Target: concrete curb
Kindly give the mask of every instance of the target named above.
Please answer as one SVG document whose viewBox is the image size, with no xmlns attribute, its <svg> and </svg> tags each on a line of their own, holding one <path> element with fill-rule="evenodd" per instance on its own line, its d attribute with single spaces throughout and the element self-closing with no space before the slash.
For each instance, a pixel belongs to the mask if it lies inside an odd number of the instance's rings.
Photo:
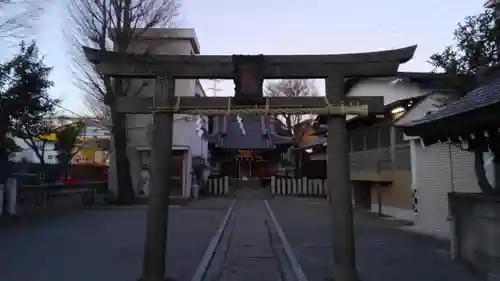
<svg viewBox="0 0 500 281">
<path fill-rule="evenodd" d="M 234 208 L 235 202 L 236 204 L 236 199 L 234 199 L 231 204 L 226 214 L 221 223 L 219 228 L 209 244 L 199 265 L 195 273 L 191 279 L 191 281 L 202 281 L 211 262 L 214 256 L 218 246 L 222 238 L 228 222 Z"/>
<path fill-rule="evenodd" d="M 266 207 L 276 229 L 278 235 L 281 240 L 285 254 L 295 275 L 297 281 L 308 281 L 308 280 L 303 271 L 297 259 L 294 254 L 292 249 L 285 235 L 274 214 L 267 200 L 264 200 Z"/>
</svg>

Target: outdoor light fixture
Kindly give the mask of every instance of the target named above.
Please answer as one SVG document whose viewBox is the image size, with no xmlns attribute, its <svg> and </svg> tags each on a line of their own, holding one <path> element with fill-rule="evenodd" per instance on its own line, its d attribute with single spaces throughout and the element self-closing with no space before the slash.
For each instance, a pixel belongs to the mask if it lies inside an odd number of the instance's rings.
<svg viewBox="0 0 500 281">
<path fill-rule="evenodd" d="M 263 90 L 262 88 L 264 79 L 263 74 L 264 56 L 262 55 L 255 56 L 233 55 L 232 59 L 233 61 L 234 72 L 235 94 L 234 99 L 237 104 L 244 105 L 258 105 L 265 104 L 265 100 L 263 97 Z"/>
<path fill-rule="evenodd" d="M 308 152 L 309 154 L 313 152 L 313 150 L 311 149 L 307 149 L 305 150 L 307 154 Z"/>
<path fill-rule="evenodd" d="M 397 107 L 391 110 L 392 115 L 393 114 L 396 114 L 404 112 L 406 110 L 402 107 Z"/>
</svg>

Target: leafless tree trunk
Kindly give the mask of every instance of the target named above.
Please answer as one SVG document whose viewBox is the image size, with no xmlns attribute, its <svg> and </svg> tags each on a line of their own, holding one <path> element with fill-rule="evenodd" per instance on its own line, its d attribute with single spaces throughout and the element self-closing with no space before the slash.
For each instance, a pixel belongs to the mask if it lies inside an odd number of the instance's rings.
<svg viewBox="0 0 500 281">
<path fill-rule="evenodd" d="M 118 191 L 118 203 L 129 204 L 135 199 L 129 169 L 129 163 L 127 155 L 126 116 L 116 111 L 113 105 L 116 97 L 128 95 L 128 83 L 119 79 L 113 79 L 99 74 L 93 66 L 85 60 L 81 46 L 88 46 L 102 50 L 112 50 L 120 52 L 127 52 L 131 44 L 144 33 L 147 29 L 155 27 L 168 27 L 173 25 L 179 11 L 179 0 L 70 0 L 68 8 L 73 24 L 67 33 L 73 45 L 73 56 L 75 69 L 74 74 L 76 85 L 85 92 L 86 99 L 91 111 L 104 121 L 111 120 L 111 130 L 114 140 L 114 147 L 116 158 L 116 164 Z"/>
<path fill-rule="evenodd" d="M 313 96 L 318 96 L 318 91 L 312 80 L 299 79 L 295 80 L 287 79 L 280 80 L 266 83 L 264 88 L 264 92 L 266 96 L 278 97 L 290 97 Z M 296 125 L 305 119 L 307 115 L 297 114 L 286 114 L 277 117 L 284 123 L 284 127 L 289 135 L 293 135 L 294 131 L 294 126 Z"/>
</svg>

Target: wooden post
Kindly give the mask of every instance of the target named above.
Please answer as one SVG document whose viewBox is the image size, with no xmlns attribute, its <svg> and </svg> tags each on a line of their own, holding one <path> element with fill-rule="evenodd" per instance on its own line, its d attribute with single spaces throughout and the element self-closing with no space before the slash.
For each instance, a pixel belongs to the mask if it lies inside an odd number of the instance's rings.
<svg viewBox="0 0 500 281">
<path fill-rule="evenodd" d="M 392 173 L 394 173 L 396 169 L 397 165 L 396 163 L 397 159 L 396 158 L 397 134 L 396 127 L 395 127 L 391 125 L 390 128 L 390 153 L 391 165 L 391 169 Z"/>
<path fill-rule="evenodd" d="M 333 216 L 333 225 L 334 267 L 334 281 L 357 281 L 355 259 L 352 200 L 350 178 L 349 147 L 345 116 L 327 116 L 328 133 L 327 162 L 327 181 L 332 202 L 331 209 Z M 337 75 L 326 78 L 326 91 L 328 99 L 330 103 L 338 103 L 344 97 L 344 77 L 340 75 Z"/>
<path fill-rule="evenodd" d="M 150 171 L 150 192 L 148 200 L 146 234 L 144 249 L 142 276 L 141 281 L 164 281 L 166 254 L 170 188 L 172 175 L 173 161 L 172 147 L 173 125 L 173 113 L 153 113 L 153 126 L 152 139 L 151 143 L 152 147 Z M 156 101 L 163 101 L 174 98 L 175 93 L 175 80 L 162 77 L 158 77 L 156 81 L 155 98 Z"/>
<path fill-rule="evenodd" d="M 379 182 L 379 184 L 377 184 L 377 191 L 378 215 L 381 216 L 382 216 L 382 206 L 383 202 L 382 193 L 382 186 Z"/>
</svg>

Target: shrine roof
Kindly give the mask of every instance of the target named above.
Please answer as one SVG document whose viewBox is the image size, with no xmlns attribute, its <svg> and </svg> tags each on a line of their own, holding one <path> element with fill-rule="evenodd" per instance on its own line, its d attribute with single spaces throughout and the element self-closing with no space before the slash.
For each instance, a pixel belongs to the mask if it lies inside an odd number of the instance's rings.
<svg viewBox="0 0 500 281">
<path fill-rule="evenodd" d="M 236 116 L 217 116 L 215 119 L 216 124 L 214 126 L 215 128 L 211 138 L 208 138 L 209 141 L 216 144 L 216 147 L 224 149 L 271 149 L 275 148 L 277 144 L 291 144 L 291 137 L 288 137 L 277 134 L 274 129 L 273 124 L 269 117 L 263 118 L 257 115 L 242 115 L 241 117 L 242 129 Z"/>
<path fill-rule="evenodd" d="M 473 131 L 486 129 L 492 126 L 498 126 L 499 119 L 498 114 L 500 107 L 500 76 L 486 84 L 473 90 L 459 100 L 451 102 L 443 108 L 437 111 L 431 113 L 415 121 L 399 125 L 405 132 L 408 136 L 435 137 L 440 138 L 455 135 L 467 134 Z"/>
</svg>

